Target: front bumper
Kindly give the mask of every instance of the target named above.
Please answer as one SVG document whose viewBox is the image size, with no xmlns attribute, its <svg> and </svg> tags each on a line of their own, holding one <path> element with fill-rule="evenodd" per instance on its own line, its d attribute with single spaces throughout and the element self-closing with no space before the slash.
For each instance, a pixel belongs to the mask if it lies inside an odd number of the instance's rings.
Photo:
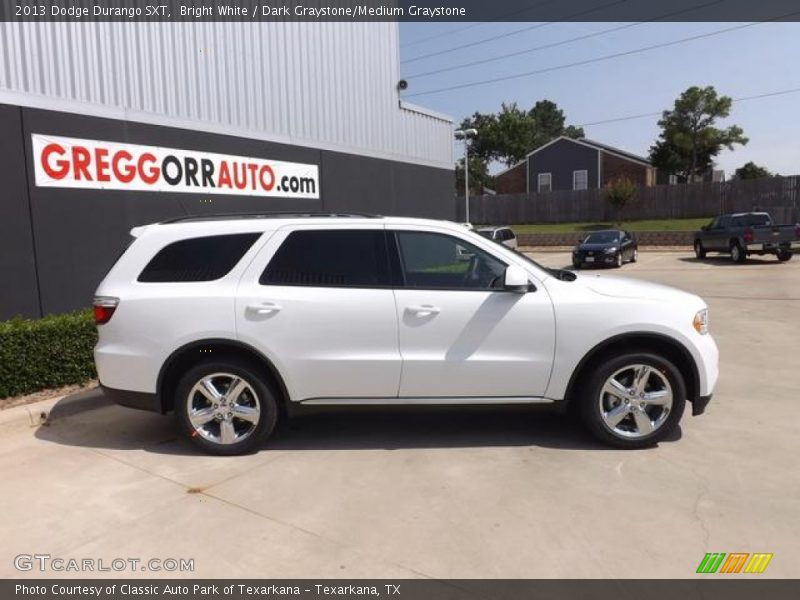
<svg viewBox="0 0 800 600">
<path fill-rule="evenodd" d="M 603 265 L 611 265 L 615 264 L 617 257 L 616 253 L 612 254 L 594 253 L 592 254 L 582 253 L 573 254 L 573 259 L 581 266 L 588 265 L 586 266 Z M 591 262 L 587 259 L 592 259 Z"/>
<path fill-rule="evenodd" d="M 155 394 L 110 388 L 101 384 L 99 385 L 106 397 L 119 405 L 140 410 L 145 410 L 153 412 L 162 412 L 161 406 L 157 395 Z"/>
</svg>

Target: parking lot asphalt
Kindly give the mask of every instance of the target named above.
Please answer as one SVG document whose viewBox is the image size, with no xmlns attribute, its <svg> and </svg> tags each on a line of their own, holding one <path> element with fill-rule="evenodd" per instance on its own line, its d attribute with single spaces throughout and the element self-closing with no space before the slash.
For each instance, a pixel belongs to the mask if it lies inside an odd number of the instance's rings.
<svg viewBox="0 0 800 600">
<path fill-rule="evenodd" d="M 131 573 L 20 572 L 13 567 L 16 554 L 46 553 L 56 557 L 111 561 L 115 558 L 192 558 L 194 573 L 142 572 L 143 576 L 245 577 L 528 578 L 547 577 L 692 578 L 705 552 L 769 552 L 775 555 L 762 577 L 800 577 L 800 497 L 798 416 L 800 355 L 800 256 L 783 265 L 770 256 L 737 266 L 724 257 L 698 261 L 683 252 L 642 252 L 638 263 L 615 270 L 586 271 L 586 276 L 628 276 L 669 284 L 704 296 L 711 309 L 711 329 L 721 350 L 721 374 L 714 398 L 703 417 L 684 416 L 679 436 L 648 451 L 618 451 L 599 446 L 568 418 L 519 412 L 451 411 L 429 413 L 326 414 L 302 417 L 283 425 L 270 445 L 254 455 L 229 458 L 204 456 L 176 436 L 172 419 L 110 405 L 96 389 L 44 404 L 0 411 L 0 577 L 137 576 Z M 567 253 L 545 253 L 534 256 L 549 266 L 568 266 Z M 36 419 L 52 405 L 47 425 L 31 425 Z"/>
</svg>

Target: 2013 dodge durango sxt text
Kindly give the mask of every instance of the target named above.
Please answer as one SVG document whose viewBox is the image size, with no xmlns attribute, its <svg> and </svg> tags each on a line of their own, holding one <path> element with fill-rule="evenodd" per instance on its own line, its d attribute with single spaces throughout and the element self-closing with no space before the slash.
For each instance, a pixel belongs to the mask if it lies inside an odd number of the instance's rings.
<svg viewBox="0 0 800 600">
<path fill-rule="evenodd" d="M 134 241 L 99 286 L 94 304 L 100 339 L 94 352 L 101 385 L 122 405 L 176 413 L 182 431 L 207 452 L 231 454 L 252 450 L 273 432 L 281 408 L 308 405 L 550 404 L 562 408 L 573 403 L 593 435 L 622 449 L 649 446 L 666 437 L 680 420 L 687 400 L 693 403 L 693 414 L 703 413 L 717 379 L 718 351 L 708 331 L 708 308 L 699 297 L 663 286 L 617 278 L 578 276 L 568 271 L 548 269 L 457 224 L 416 219 L 313 213 L 190 217 L 133 229 Z"/>
</svg>

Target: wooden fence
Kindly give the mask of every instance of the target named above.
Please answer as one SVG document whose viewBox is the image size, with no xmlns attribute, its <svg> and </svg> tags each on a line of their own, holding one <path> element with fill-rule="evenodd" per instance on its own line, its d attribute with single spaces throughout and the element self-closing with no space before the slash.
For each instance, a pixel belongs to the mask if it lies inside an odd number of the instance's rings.
<svg viewBox="0 0 800 600">
<path fill-rule="evenodd" d="M 622 217 L 627 220 L 693 218 L 706 217 L 725 213 L 763 210 L 771 213 L 776 222 L 787 223 L 800 221 L 800 175 L 749 180 L 668 185 L 640 188 L 638 198 L 623 210 Z M 606 200 L 602 189 L 571 190 L 542 193 L 470 196 L 470 222 L 477 224 L 505 224 L 609 221 L 617 217 L 615 208 Z M 456 202 L 458 219 L 463 221 L 465 214 L 463 198 Z"/>
</svg>

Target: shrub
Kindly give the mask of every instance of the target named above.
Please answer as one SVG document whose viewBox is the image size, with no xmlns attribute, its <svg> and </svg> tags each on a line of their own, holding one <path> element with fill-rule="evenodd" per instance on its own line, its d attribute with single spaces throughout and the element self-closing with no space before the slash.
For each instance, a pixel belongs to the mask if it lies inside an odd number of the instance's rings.
<svg viewBox="0 0 800 600">
<path fill-rule="evenodd" d="M 621 176 L 614 179 L 607 183 L 604 190 L 604 194 L 608 202 L 614 207 L 616 215 L 617 221 L 621 222 L 622 213 L 626 207 L 635 201 L 638 195 L 638 189 L 636 185 L 632 180 L 625 176 Z"/>
<path fill-rule="evenodd" d="M 87 382 L 96 376 L 92 352 L 97 339 L 97 335 L 91 310 L 83 310 L 60 315 L 53 315 L 38 319 L 27 319 L 17 318 L 0 323 L 0 398 L 33 392 L 43 389 Z"/>
</svg>

